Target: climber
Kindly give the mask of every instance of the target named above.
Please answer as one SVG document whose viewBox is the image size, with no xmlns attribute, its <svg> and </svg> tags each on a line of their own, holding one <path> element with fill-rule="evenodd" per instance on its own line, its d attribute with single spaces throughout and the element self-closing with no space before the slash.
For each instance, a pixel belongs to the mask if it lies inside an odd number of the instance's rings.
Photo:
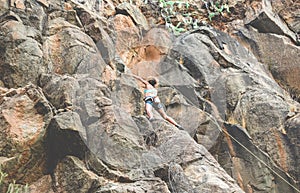
<svg viewBox="0 0 300 193">
<path fill-rule="evenodd" d="M 140 77 L 135 75 L 131 75 L 135 78 L 143 83 L 145 87 L 144 94 L 145 98 L 144 96 L 145 106 L 146 112 L 150 121 L 153 119 L 153 115 L 152 108 L 154 107 L 155 110 L 158 111 L 161 116 L 166 120 L 177 127 L 178 129 L 183 130 L 183 128 L 178 124 L 170 117 L 168 116 L 164 110 L 159 98 L 157 95 L 157 90 L 158 89 L 154 88 L 158 86 L 158 79 L 154 77 L 150 77 L 148 81 L 147 81 Z"/>
</svg>

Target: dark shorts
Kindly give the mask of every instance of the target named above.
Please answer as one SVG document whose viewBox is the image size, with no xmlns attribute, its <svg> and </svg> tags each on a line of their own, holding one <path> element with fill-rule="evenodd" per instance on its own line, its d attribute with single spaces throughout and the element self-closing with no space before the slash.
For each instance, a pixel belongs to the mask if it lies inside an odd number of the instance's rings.
<svg viewBox="0 0 300 193">
<path fill-rule="evenodd" d="M 153 97 L 146 97 L 144 100 L 146 104 L 149 104 L 153 106 L 155 110 L 156 109 L 157 110 L 163 108 L 162 104 L 159 102 L 160 103 L 156 103 L 155 104 L 154 99 Z"/>
</svg>

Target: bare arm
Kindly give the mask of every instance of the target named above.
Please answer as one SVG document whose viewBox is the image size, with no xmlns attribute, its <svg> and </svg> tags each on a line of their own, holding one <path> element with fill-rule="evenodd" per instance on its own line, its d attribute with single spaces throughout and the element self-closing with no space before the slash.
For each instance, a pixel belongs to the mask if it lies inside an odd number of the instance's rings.
<svg viewBox="0 0 300 193">
<path fill-rule="evenodd" d="M 147 81 L 142 78 L 138 76 L 133 74 L 132 76 L 136 79 L 140 81 L 144 84 L 145 84 L 145 86 L 149 84 Z"/>
</svg>

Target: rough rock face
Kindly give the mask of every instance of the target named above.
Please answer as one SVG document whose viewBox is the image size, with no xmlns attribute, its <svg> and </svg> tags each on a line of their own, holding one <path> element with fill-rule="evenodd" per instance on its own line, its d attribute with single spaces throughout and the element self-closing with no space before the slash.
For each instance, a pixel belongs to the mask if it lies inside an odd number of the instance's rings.
<svg viewBox="0 0 300 193">
<path fill-rule="evenodd" d="M 299 48 L 300 42 L 299 33 L 300 29 L 299 21 L 295 18 L 299 17 L 299 12 L 300 6 L 299 2 L 287 1 L 282 2 L 280 1 L 264 1 L 261 3 L 256 2 L 251 5 L 252 11 L 246 12 L 248 16 L 246 22 L 248 28 L 244 30 L 244 27 L 236 29 L 240 31 L 236 35 L 250 48 L 258 59 L 267 66 L 274 77 L 277 81 L 281 85 L 291 94 L 294 99 L 299 101 L 299 97 L 300 91 L 298 82 L 299 80 L 299 53 Z M 258 6 L 260 9 L 253 9 Z M 253 14 L 254 10 L 257 13 Z"/>
<path fill-rule="evenodd" d="M 0 39 L 1 43 L 1 75 L 1 84 L 7 87 L 14 87 L 25 86 L 26 83 L 31 82 L 35 84 L 37 83 L 38 76 L 42 73 L 46 71 L 46 67 L 43 63 L 43 53 L 41 47 L 40 41 L 41 37 L 41 32 L 37 30 L 30 26 L 27 26 L 20 22 L 16 19 L 6 20 L 6 22 L 1 24 L 1 35 Z M 15 17 L 12 15 L 8 16 L 9 17 Z"/>
<path fill-rule="evenodd" d="M 1 90 L 1 112 L 0 116 L 1 122 L 1 144 L 0 142 L 1 150 L 1 163 L 3 170 L 5 170 L 9 176 L 17 181 L 25 183 L 30 183 L 40 178 L 44 175 L 46 163 L 45 162 L 46 153 L 44 145 L 45 141 L 44 137 L 46 132 L 46 129 L 53 115 L 50 104 L 44 96 L 40 88 L 33 85 L 29 85 L 25 87 L 17 89 L 5 89 Z M 1 185 L 1 191 L 4 191 L 3 187 Z"/>
<path fill-rule="evenodd" d="M 235 175 L 241 186 L 247 192 L 264 189 L 266 192 L 277 191 L 281 192 L 286 191 L 296 191 L 291 187 L 281 186 L 282 179 L 278 179 L 277 175 L 272 174 L 273 170 L 278 171 L 278 166 L 284 171 L 277 172 L 288 181 L 292 180 L 285 172 L 294 173 L 297 167 L 294 162 L 294 154 L 293 139 L 297 134 L 290 138 L 285 135 L 285 122 L 289 115 L 295 113 L 294 107 L 299 108 L 299 104 L 293 102 L 279 86 L 270 77 L 264 66 L 257 61 L 250 53 L 223 33 L 213 31 L 204 28 L 198 33 L 193 33 L 182 37 L 173 47 L 171 53 L 174 63 L 178 60 L 176 56 L 184 56 L 183 65 L 190 71 L 192 76 L 196 78 L 202 78 L 202 83 L 211 88 L 210 99 L 217 107 L 221 120 L 242 126 L 241 132 L 245 132 L 246 137 L 242 137 L 237 134 L 231 126 L 224 126 L 232 137 L 225 138 L 229 151 L 231 159 L 225 158 L 228 156 L 212 148 L 211 152 L 218 155 L 220 161 L 230 174 Z M 252 165 L 249 169 L 248 163 L 253 163 L 252 156 L 249 157 L 249 149 L 255 155 L 259 157 L 263 160 L 269 160 L 269 156 L 258 156 L 262 150 L 267 153 L 275 163 L 267 161 L 262 161 L 263 164 L 267 162 L 265 166 Z M 270 172 L 269 182 L 258 180 L 258 176 L 265 175 Z M 171 71 L 168 70 L 168 80 L 174 78 L 174 83 L 176 75 L 170 75 Z M 202 34 L 212 34 L 215 33 L 211 40 Z M 194 47 L 200 48 L 202 54 L 196 52 Z M 201 92 L 195 94 L 201 99 Z M 261 184 L 265 183 L 272 183 L 266 186 Z M 246 149 L 236 142 L 242 143 Z M 290 151 L 291 157 L 286 156 Z M 183 95 L 188 92 L 181 91 Z M 253 173 L 252 178 L 248 173 Z M 273 184 L 281 184 L 278 187 Z M 293 176 L 297 179 L 298 174 Z M 204 57 L 196 57 L 200 55 Z M 245 173 L 242 171 L 249 171 Z"/>
<path fill-rule="evenodd" d="M 266 193 L 299 192 L 299 150 L 300 104 L 296 101 L 299 88 L 298 80 L 299 22 L 295 18 L 300 10 L 296 1 L 233 1 L 229 3 L 232 19 L 226 14 L 219 15 L 219 20 L 211 22 L 214 27 L 205 25 L 179 36 L 174 36 L 161 26 L 154 25 L 161 22 L 161 16 L 151 16 L 151 8 L 160 7 L 153 2 L 137 1 L 132 2 L 120 1 L 73 0 L 63 1 L 46 0 L 28 1 L 11 1 L 1 0 L 0 5 L 0 158 L 1 170 L 8 174 L 0 185 L 0 191 L 5 192 L 14 179 L 17 184 L 28 184 L 29 192 L 95 192 L 104 193 L 145 192 L 230 193 Z M 136 74 L 146 78 L 150 75 L 160 79 L 159 96 L 167 113 L 183 126 L 184 131 L 179 130 L 164 120 L 154 111 L 155 120 L 149 121 L 144 113 L 143 91 L 141 85 L 130 74 Z M 200 18 L 208 11 L 204 6 L 212 6 L 199 1 L 188 1 L 191 5 L 195 4 Z M 220 21 L 231 21 L 220 27 Z M 159 10 L 152 10 L 156 15 Z"/>
</svg>

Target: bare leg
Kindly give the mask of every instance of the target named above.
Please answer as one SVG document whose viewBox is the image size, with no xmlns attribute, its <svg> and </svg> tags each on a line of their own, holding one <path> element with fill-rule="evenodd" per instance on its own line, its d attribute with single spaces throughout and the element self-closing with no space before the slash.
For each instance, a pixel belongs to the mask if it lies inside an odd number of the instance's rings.
<svg viewBox="0 0 300 193">
<path fill-rule="evenodd" d="M 146 112 L 148 116 L 149 120 L 151 120 L 153 118 L 152 105 L 147 103 L 145 105 Z"/>
<path fill-rule="evenodd" d="M 161 108 L 157 110 L 163 118 L 172 124 L 176 126 L 178 126 L 178 125 L 175 121 L 175 120 L 168 116 L 165 112 L 163 108 Z"/>
</svg>

